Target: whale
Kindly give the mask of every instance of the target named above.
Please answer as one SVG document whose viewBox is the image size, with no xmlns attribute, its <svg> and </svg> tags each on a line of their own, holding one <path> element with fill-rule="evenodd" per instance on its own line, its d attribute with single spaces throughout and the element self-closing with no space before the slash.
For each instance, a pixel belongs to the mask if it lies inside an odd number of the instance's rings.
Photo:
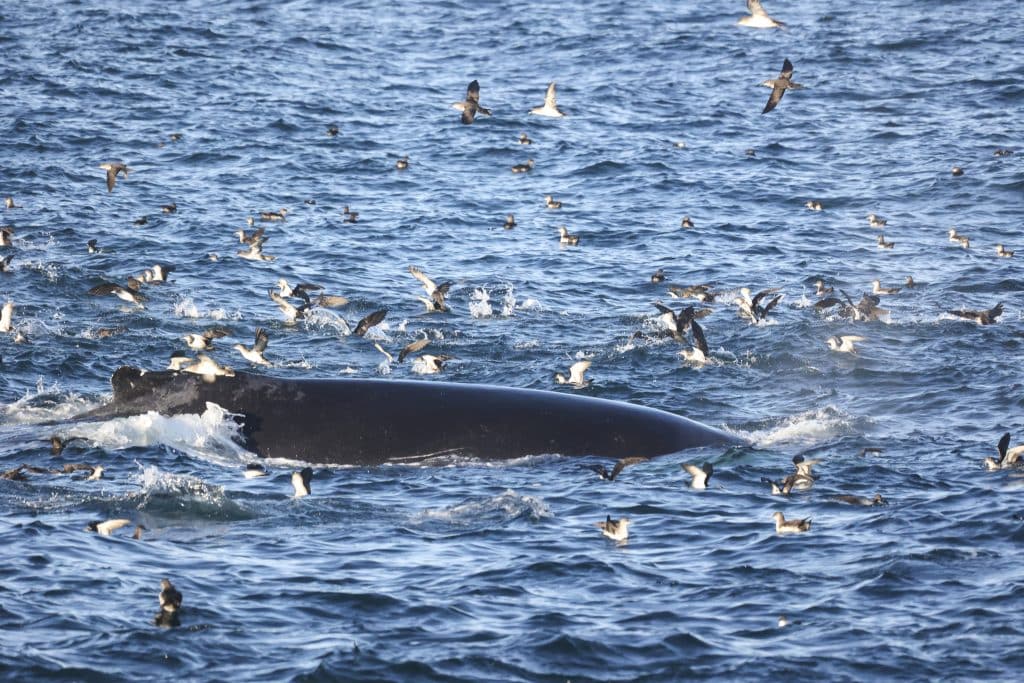
<svg viewBox="0 0 1024 683">
<path fill-rule="evenodd" d="M 366 466 L 424 461 L 444 456 L 464 456 L 485 460 L 507 460 L 533 455 L 621 457 L 657 457 L 695 447 L 743 444 L 742 438 L 673 413 L 630 403 L 553 391 L 440 381 L 339 378 L 281 378 L 236 371 L 233 376 L 208 376 L 176 371 L 151 371 L 124 365 L 111 375 L 112 400 L 73 419 L 98 420 L 156 412 L 164 415 L 201 414 L 210 402 L 223 408 L 239 423 L 240 446 L 264 458 L 283 458 L 321 464 Z"/>
</svg>

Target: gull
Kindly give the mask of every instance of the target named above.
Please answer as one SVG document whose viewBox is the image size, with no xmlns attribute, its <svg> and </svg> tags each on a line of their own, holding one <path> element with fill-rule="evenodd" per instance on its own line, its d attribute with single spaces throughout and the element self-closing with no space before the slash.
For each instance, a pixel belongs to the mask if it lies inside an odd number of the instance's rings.
<svg viewBox="0 0 1024 683">
<path fill-rule="evenodd" d="M 713 464 L 709 462 L 705 462 L 700 468 L 693 464 L 682 464 L 681 466 L 692 478 L 690 488 L 703 490 L 707 488 L 707 484 L 714 471 Z"/>
<path fill-rule="evenodd" d="M 0 311 L 0 333 L 10 333 L 13 329 L 12 321 L 14 308 L 13 300 L 7 300 Z"/>
<path fill-rule="evenodd" d="M 568 379 L 562 373 L 556 373 L 554 376 L 556 383 L 570 385 L 577 389 L 585 387 L 590 384 L 589 380 L 585 379 L 584 375 L 591 366 L 592 361 L 588 360 L 581 360 L 570 366 Z"/>
<path fill-rule="evenodd" d="M 814 211 L 823 211 L 823 206 L 820 201 L 812 200 L 807 200 L 804 205 L 807 209 Z"/>
<path fill-rule="evenodd" d="M 959 234 L 955 228 L 950 228 L 948 232 L 950 242 L 956 242 L 965 249 L 970 248 L 970 241 L 967 236 Z"/>
<path fill-rule="evenodd" d="M 605 521 L 595 523 L 605 536 L 616 541 L 625 541 L 628 537 L 628 527 L 630 520 L 624 517 L 620 519 L 614 520 L 608 515 Z"/>
<path fill-rule="evenodd" d="M 401 363 L 410 354 L 419 352 L 429 344 L 429 339 L 424 333 L 424 336 L 411 342 L 402 348 L 398 356 L 398 362 Z"/>
<path fill-rule="evenodd" d="M 701 327 L 696 320 L 692 320 L 690 324 L 693 339 L 693 343 L 690 349 L 683 349 L 679 353 L 685 361 L 699 365 L 702 365 L 708 362 L 709 351 L 707 343 Z"/>
<path fill-rule="evenodd" d="M 98 166 L 106 171 L 106 182 L 108 193 L 112 191 L 116 182 L 116 178 L 119 173 L 127 179 L 130 168 L 122 162 L 104 162 Z"/>
<path fill-rule="evenodd" d="M 285 208 L 282 208 L 277 211 L 266 211 L 260 212 L 260 221 L 282 221 L 286 220 L 286 215 L 289 211 Z"/>
<path fill-rule="evenodd" d="M 534 166 L 534 162 L 532 159 L 528 159 L 525 163 L 513 165 L 511 169 L 513 173 L 525 173 L 531 170 Z"/>
<path fill-rule="evenodd" d="M 996 254 L 1000 257 L 1009 258 L 1014 256 L 1014 251 L 1010 250 L 1006 250 L 1002 244 L 996 244 Z"/>
<path fill-rule="evenodd" d="M 503 227 L 507 230 L 513 229 L 515 227 L 516 223 L 514 215 L 510 212 L 506 217 Z"/>
<path fill-rule="evenodd" d="M 579 244 L 579 234 L 570 234 L 565 226 L 561 226 L 558 228 L 560 236 L 560 244 L 564 245 L 575 246 Z"/>
<path fill-rule="evenodd" d="M 878 247 L 882 249 L 893 249 L 895 245 L 895 241 L 886 241 L 884 235 L 885 234 L 879 234 L 876 241 Z"/>
<path fill-rule="evenodd" d="M 899 287 L 882 287 L 879 279 L 875 279 L 872 284 L 872 293 L 876 295 L 893 295 L 899 293 L 902 289 Z"/>
<path fill-rule="evenodd" d="M 180 625 L 179 613 L 182 601 L 182 595 L 172 584 L 167 578 L 161 580 L 161 591 L 158 597 L 160 607 L 160 611 L 154 618 L 154 624 L 163 627 L 175 627 Z"/>
<path fill-rule="evenodd" d="M 198 354 L 196 361 L 181 368 L 181 371 L 201 375 L 206 382 L 211 383 L 219 376 L 234 377 L 235 373 L 231 368 L 219 365 L 214 359 L 205 354 Z"/>
<path fill-rule="evenodd" d="M 87 293 L 94 296 L 112 295 L 127 302 L 136 304 L 141 306 L 146 298 L 139 290 L 141 286 L 140 282 L 134 278 L 129 278 L 127 288 L 113 283 L 103 283 L 90 289 Z"/>
<path fill-rule="evenodd" d="M 1022 454 L 1024 454 L 1024 446 L 1019 445 L 1011 448 L 1009 446 L 1011 435 L 1007 431 L 1000 439 L 997 445 L 997 450 L 999 454 L 999 459 L 997 460 L 990 457 L 985 458 L 984 463 L 987 469 L 991 471 L 1019 466 L 1024 464 L 1020 459 Z"/>
<path fill-rule="evenodd" d="M 408 156 L 407 155 L 397 160 L 395 165 L 397 170 L 405 170 L 409 168 Z"/>
<path fill-rule="evenodd" d="M 240 343 L 234 345 L 233 348 L 239 351 L 242 356 L 251 363 L 259 365 L 272 365 L 264 358 L 264 353 L 269 341 L 268 333 L 262 328 L 257 328 L 255 332 L 255 341 L 251 348 L 247 347 Z"/>
<path fill-rule="evenodd" d="M 304 303 L 298 306 L 294 305 L 274 290 L 270 289 L 268 293 L 272 301 L 276 303 L 285 316 L 286 320 L 291 325 L 298 319 L 303 317 L 310 305 L 308 303 Z"/>
<path fill-rule="evenodd" d="M 552 195 L 547 195 L 544 197 L 545 201 L 546 207 L 550 209 L 559 209 L 563 207 L 563 203 L 554 199 Z"/>
<path fill-rule="evenodd" d="M 547 88 L 543 105 L 531 109 L 529 114 L 552 117 L 563 117 L 566 115 L 557 107 L 556 98 L 556 83 L 552 80 Z"/>
<path fill-rule="evenodd" d="M 353 334 L 361 337 L 365 335 L 368 330 L 383 321 L 387 313 L 387 309 L 381 309 L 371 313 L 360 320 L 354 329 Z"/>
<path fill-rule="evenodd" d="M 787 57 L 784 61 L 783 66 L 778 78 L 764 81 L 759 85 L 772 88 L 772 92 L 761 114 L 768 113 L 776 107 L 782 98 L 786 90 L 801 89 L 805 86 L 790 80 L 794 69 Z"/>
<path fill-rule="evenodd" d="M 454 358 L 452 356 L 424 354 L 415 360 L 412 370 L 418 374 L 436 374 L 440 372 L 444 369 L 444 363 Z"/>
<path fill-rule="evenodd" d="M 809 531 L 811 524 L 811 518 L 786 520 L 782 512 L 776 511 L 773 515 L 775 522 L 777 534 L 798 533 Z"/>
<path fill-rule="evenodd" d="M 831 497 L 832 500 L 853 505 L 867 506 L 888 505 L 888 502 L 879 494 L 875 494 L 874 498 L 870 498 L 853 495 L 838 495 Z"/>
<path fill-rule="evenodd" d="M 294 490 L 294 498 L 300 498 L 311 494 L 311 480 L 313 473 L 312 468 L 308 467 L 292 473 L 291 480 Z"/>
<path fill-rule="evenodd" d="M 610 473 L 606 469 L 602 463 L 591 468 L 603 479 L 609 481 L 614 481 L 625 467 L 643 462 L 648 461 L 649 457 L 637 456 L 623 458 L 617 461 Z"/>
<path fill-rule="evenodd" d="M 115 531 L 132 523 L 130 519 L 117 518 L 108 520 L 95 520 L 88 523 L 84 530 L 90 532 L 97 533 L 102 536 L 109 536 Z"/>
<path fill-rule="evenodd" d="M 519 144 L 523 145 L 527 145 L 532 144 L 532 141 L 525 132 L 520 134 L 518 140 Z"/>
<path fill-rule="evenodd" d="M 857 354 L 857 351 L 853 343 L 864 341 L 865 337 L 854 335 L 835 335 L 827 338 L 826 343 L 831 350 L 846 353 Z"/>
<path fill-rule="evenodd" d="M 474 80 L 468 85 L 465 100 L 465 101 L 453 103 L 452 107 L 462 112 L 461 121 L 464 124 L 472 124 L 477 114 L 480 113 L 490 116 L 492 111 L 479 105 L 480 91 L 478 80 Z"/>
<path fill-rule="evenodd" d="M 185 335 L 182 339 L 187 342 L 188 347 L 194 350 L 207 350 L 212 349 L 213 340 L 226 336 L 229 332 L 221 328 L 211 328 L 199 334 L 192 333 Z"/>
<path fill-rule="evenodd" d="M 869 213 L 867 217 L 870 227 L 877 228 L 881 228 L 887 226 L 887 219 L 884 218 L 873 213 Z"/>
<path fill-rule="evenodd" d="M 947 311 L 951 314 L 968 320 L 972 320 L 980 325 L 987 325 L 994 324 L 1003 311 L 1003 305 L 1000 301 L 994 308 L 987 310 L 953 310 Z"/>
<path fill-rule="evenodd" d="M 747 0 L 746 5 L 750 15 L 746 15 L 740 18 L 737 23 L 738 25 L 756 28 L 773 28 L 786 26 L 783 22 L 771 18 L 761 4 L 760 0 Z"/>
<path fill-rule="evenodd" d="M 429 298 L 417 297 L 426 307 L 428 312 L 447 312 L 451 309 L 446 305 L 445 299 L 452 283 L 450 281 L 437 285 L 417 267 L 410 265 L 407 271 L 420 282 Z"/>
</svg>

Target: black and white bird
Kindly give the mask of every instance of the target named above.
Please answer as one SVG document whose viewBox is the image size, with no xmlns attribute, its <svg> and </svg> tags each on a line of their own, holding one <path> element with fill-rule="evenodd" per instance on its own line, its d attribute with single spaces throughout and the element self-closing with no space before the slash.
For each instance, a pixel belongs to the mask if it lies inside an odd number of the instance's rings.
<svg viewBox="0 0 1024 683">
<path fill-rule="evenodd" d="M 311 480 L 313 473 L 312 468 L 308 467 L 292 473 L 291 480 L 294 490 L 294 498 L 300 498 L 311 494 Z"/>
<path fill-rule="evenodd" d="M 252 347 L 247 347 L 240 343 L 235 344 L 233 348 L 237 350 L 246 360 L 253 364 L 267 366 L 271 365 L 264 356 L 264 352 L 269 342 L 269 336 L 264 328 L 257 328 L 255 332 L 255 340 Z"/>
<path fill-rule="evenodd" d="M 1009 446 L 1011 437 L 1010 432 L 1006 432 L 1001 438 L 997 445 L 998 459 L 990 457 L 986 457 L 984 463 L 987 469 L 991 471 L 1024 466 L 1024 461 L 1021 460 L 1021 456 L 1024 455 L 1024 445 L 1020 445 L 1012 447 Z"/>
<path fill-rule="evenodd" d="M 628 527 L 630 523 L 629 519 L 624 517 L 620 519 L 613 519 L 608 515 L 605 521 L 595 523 L 605 536 L 615 541 L 625 541 L 628 537 Z"/>
<path fill-rule="evenodd" d="M 435 283 L 417 267 L 410 265 L 407 271 L 422 284 L 428 298 L 421 297 L 417 297 L 426 307 L 427 311 L 432 312 L 447 312 L 450 310 L 446 303 L 446 298 L 452 282 L 444 282 L 439 285 Z"/>
<path fill-rule="evenodd" d="M 702 490 L 707 488 L 707 485 L 714 471 L 713 464 L 709 462 L 705 462 L 702 467 L 697 467 L 696 465 L 687 463 L 680 466 L 692 477 L 690 487 L 694 489 L 698 489 Z"/>
<path fill-rule="evenodd" d="M 577 389 L 585 387 L 590 384 L 590 380 L 586 379 L 584 375 L 591 366 L 592 361 L 588 360 L 581 360 L 571 365 L 569 371 L 568 377 L 560 373 L 555 373 L 554 377 L 557 384 L 561 384 L 570 385 Z"/>
<path fill-rule="evenodd" d="M 949 314 L 968 320 L 973 321 L 980 325 L 986 325 L 995 324 L 997 320 L 1003 311 L 1003 305 L 1000 301 L 994 308 L 987 310 L 975 310 L 965 309 L 948 311 Z"/>
</svg>

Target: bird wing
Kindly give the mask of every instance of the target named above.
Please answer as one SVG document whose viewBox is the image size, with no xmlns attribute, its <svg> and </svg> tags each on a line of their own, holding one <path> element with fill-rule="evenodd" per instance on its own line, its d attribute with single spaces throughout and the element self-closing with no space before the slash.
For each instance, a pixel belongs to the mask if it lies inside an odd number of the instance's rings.
<svg viewBox="0 0 1024 683">
<path fill-rule="evenodd" d="M 426 347 L 429 343 L 429 338 L 423 337 L 408 344 L 400 351 L 398 360 L 401 364 L 405 357 L 412 353 L 416 353 Z"/>
<path fill-rule="evenodd" d="M 381 309 L 371 313 L 359 321 L 353 333 L 357 336 L 364 336 L 367 331 L 381 322 L 385 317 L 387 313 L 387 309 Z"/>
<path fill-rule="evenodd" d="M 762 114 L 768 113 L 774 109 L 780 101 L 785 92 L 785 88 L 781 86 L 774 86 L 767 102 L 762 112 Z"/>
<path fill-rule="evenodd" d="M 614 480 L 623 469 L 628 466 L 649 460 L 649 458 L 641 456 L 635 456 L 631 457 L 623 458 L 616 463 L 611 472 L 607 477 L 609 481 Z"/>
<path fill-rule="evenodd" d="M 1000 316 L 1003 311 L 1003 303 L 999 303 L 987 312 L 989 320 L 993 322 Z"/>
<path fill-rule="evenodd" d="M 999 441 L 997 445 L 999 456 L 998 463 L 1002 464 L 1005 459 L 1011 436 L 1010 432 L 1006 432 Z"/>
<path fill-rule="evenodd" d="M 782 69 L 780 72 L 780 78 L 786 80 L 790 79 L 793 73 L 794 68 L 790 61 L 786 58 L 783 65 Z"/>
<path fill-rule="evenodd" d="M 709 354 L 709 351 L 707 343 L 701 327 L 694 319 L 690 323 L 694 341 L 694 346 L 700 350 L 706 358 Z"/>
<path fill-rule="evenodd" d="M 570 368 L 570 383 L 577 384 L 582 384 L 584 373 L 591 367 L 592 361 L 588 360 L 582 360 L 573 364 Z"/>
<path fill-rule="evenodd" d="M 111 283 L 103 283 L 88 290 L 88 294 L 96 296 L 109 295 L 121 289 L 121 286 Z"/>
<path fill-rule="evenodd" d="M 267 347 L 269 340 L 269 334 L 262 328 L 258 328 L 255 332 L 255 342 L 252 350 L 257 353 L 262 353 Z"/>
<path fill-rule="evenodd" d="M 479 104 L 480 88 L 478 81 L 474 79 L 467 87 L 466 97 L 466 101 Z"/>
<path fill-rule="evenodd" d="M 548 85 L 545 97 L 544 106 L 547 108 L 556 109 L 556 82 L 552 82 Z"/>
<path fill-rule="evenodd" d="M 414 277 L 421 282 L 428 296 L 432 296 L 437 287 L 435 283 L 418 268 L 411 265 L 408 268 L 408 272 Z"/>
<path fill-rule="evenodd" d="M 759 0 L 747 0 L 746 4 L 748 10 L 752 16 L 759 16 L 768 17 L 767 13 L 762 6 Z"/>
</svg>

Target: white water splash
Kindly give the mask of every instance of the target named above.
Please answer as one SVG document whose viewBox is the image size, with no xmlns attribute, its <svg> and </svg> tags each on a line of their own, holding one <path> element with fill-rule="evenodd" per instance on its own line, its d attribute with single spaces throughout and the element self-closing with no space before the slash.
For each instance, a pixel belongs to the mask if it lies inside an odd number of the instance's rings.
<svg viewBox="0 0 1024 683">
<path fill-rule="evenodd" d="M 758 447 L 769 447 L 784 444 L 796 444 L 803 445 L 823 442 L 851 430 L 851 418 L 832 406 L 827 406 L 820 409 L 805 412 L 784 419 L 776 425 L 743 433 L 733 432 L 748 439 Z"/>
<path fill-rule="evenodd" d="M 519 494 L 513 490 L 508 489 L 498 495 L 481 499 L 468 501 L 436 510 L 425 510 L 419 514 L 420 521 L 441 521 L 456 525 L 474 526 L 483 520 L 497 516 L 506 521 L 526 516 L 534 520 L 552 517 L 550 510 L 544 501 L 536 497 Z"/>
<path fill-rule="evenodd" d="M 470 314 L 474 318 L 484 318 L 493 316 L 493 307 L 491 306 L 488 291 L 481 287 L 474 290 L 470 300 L 469 307 Z"/>
</svg>

